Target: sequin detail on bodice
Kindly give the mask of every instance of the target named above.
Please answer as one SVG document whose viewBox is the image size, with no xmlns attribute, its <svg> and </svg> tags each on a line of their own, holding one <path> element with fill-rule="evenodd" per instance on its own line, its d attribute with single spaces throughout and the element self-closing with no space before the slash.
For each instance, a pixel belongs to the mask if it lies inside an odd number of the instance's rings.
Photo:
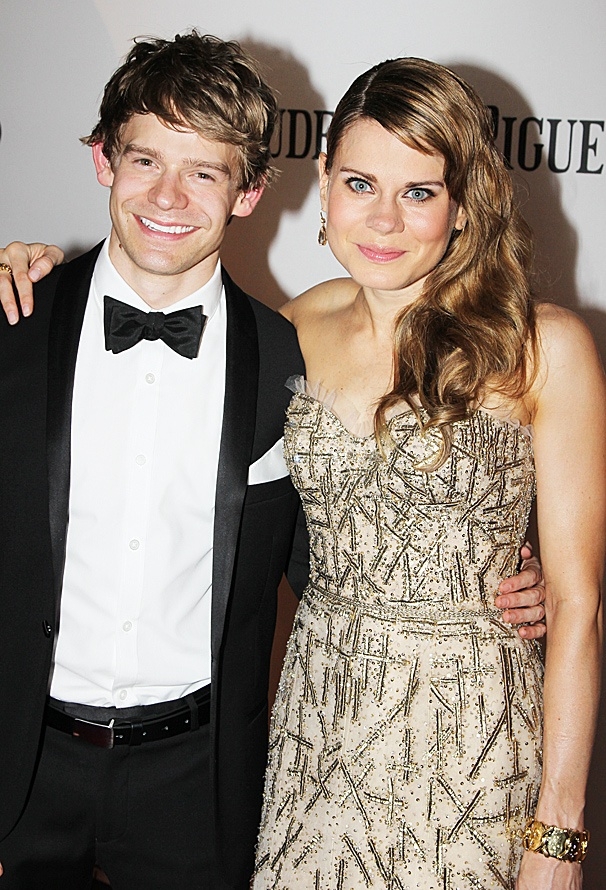
<svg viewBox="0 0 606 890">
<path fill-rule="evenodd" d="M 397 413 L 389 422 L 390 439 L 381 455 L 373 436 L 355 436 L 324 404 L 299 391 L 289 406 L 284 449 L 292 478 L 301 495 L 310 534 L 311 578 L 295 619 L 272 720 L 269 763 L 255 887 L 282 890 L 346 890 L 367 887 L 454 890 L 513 887 L 521 850 L 518 831 L 534 806 L 540 780 L 541 664 L 537 645 L 523 642 L 492 606 L 499 580 L 515 570 L 534 492 L 532 442 L 526 430 L 481 411 L 454 425 L 451 456 L 436 472 L 422 470 L 439 446 L 436 432 L 423 436 L 412 412 Z"/>
</svg>

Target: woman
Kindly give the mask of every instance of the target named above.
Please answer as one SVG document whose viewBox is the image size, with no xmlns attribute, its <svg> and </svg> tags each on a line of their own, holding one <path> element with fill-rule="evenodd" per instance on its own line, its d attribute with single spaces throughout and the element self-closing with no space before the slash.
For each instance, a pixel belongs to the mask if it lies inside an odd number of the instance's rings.
<svg viewBox="0 0 606 890">
<path fill-rule="evenodd" d="M 601 631 L 600 589 L 605 533 L 606 417 L 603 376 L 589 332 L 573 314 L 553 306 L 532 306 L 528 278 L 531 239 L 513 203 L 511 180 L 494 146 L 490 116 L 473 90 L 445 67 L 410 57 L 380 64 L 357 79 L 337 106 L 320 166 L 321 234 L 351 277 L 322 284 L 293 301 L 283 312 L 296 326 L 307 368 L 308 381 L 294 380 L 285 438 L 287 461 L 307 514 L 312 554 L 312 577 L 296 616 L 272 719 L 270 751 L 254 888 L 327 890 L 331 888 L 517 888 L 521 890 L 581 888 L 585 788 L 597 712 Z M 540 652 L 503 623 L 491 600 L 500 578 L 512 572 L 536 487 L 547 596 L 548 640 L 544 683 Z"/>
</svg>

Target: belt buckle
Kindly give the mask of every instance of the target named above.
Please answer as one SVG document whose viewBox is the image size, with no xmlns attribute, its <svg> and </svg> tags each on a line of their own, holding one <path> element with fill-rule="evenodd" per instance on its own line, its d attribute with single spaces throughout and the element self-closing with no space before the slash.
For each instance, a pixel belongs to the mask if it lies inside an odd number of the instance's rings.
<svg viewBox="0 0 606 890">
<path fill-rule="evenodd" d="M 100 724 L 79 719 L 74 717 L 74 727 L 72 731 L 72 736 L 80 739 L 101 748 L 109 749 L 113 748 L 115 743 L 114 736 L 114 719 L 109 724 Z"/>
</svg>

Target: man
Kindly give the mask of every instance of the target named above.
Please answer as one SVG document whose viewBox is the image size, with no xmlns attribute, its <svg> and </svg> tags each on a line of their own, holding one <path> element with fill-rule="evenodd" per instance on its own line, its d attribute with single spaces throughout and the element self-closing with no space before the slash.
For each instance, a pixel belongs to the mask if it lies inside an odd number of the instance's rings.
<svg viewBox="0 0 606 890">
<path fill-rule="evenodd" d="M 219 251 L 230 217 L 251 215 L 269 177 L 269 141 L 276 113 L 275 101 L 252 60 L 237 45 L 193 34 L 138 43 L 106 86 L 98 123 L 89 139 L 99 182 L 110 189 L 111 232 L 107 242 L 54 272 L 36 287 L 36 311 L 13 328 L 0 318 L 0 598 L 1 701 L 0 754 L 4 768 L 0 812 L 1 888 L 83 888 L 90 885 L 94 861 L 107 872 L 114 890 L 145 888 L 247 888 L 252 869 L 267 739 L 267 686 L 277 586 L 285 569 L 298 592 L 305 584 L 307 539 L 281 453 L 287 377 L 304 369 L 290 323 L 242 293 L 219 266 Z M 534 579 L 531 571 L 511 583 L 505 606 L 522 602 L 515 590 Z M 11 252 L 0 257 L 3 286 L 13 264 L 18 280 L 25 278 Z"/>
<path fill-rule="evenodd" d="M 99 182 L 110 188 L 111 235 L 103 246 L 58 270 L 38 288 L 36 313 L 16 328 L 2 327 L 2 471 L 1 648 L 3 789 L 0 798 L 0 853 L 6 887 L 86 887 L 96 857 L 116 887 L 246 887 L 259 817 L 266 740 L 268 663 L 275 615 L 275 592 L 291 551 L 298 503 L 280 454 L 288 375 L 304 371 L 293 329 L 284 319 L 242 294 L 218 266 L 218 253 L 230 217 L 250 215 L 268 178 L 269 146 L 276 102 L 251 61 L 236 45 L 192 35 L 137 44 L 106 87 L 99 123 L 89 138 Z M 180 355 L 158 338 L 163 309 L 184 311 L 170 335 Z M 131 309 L 153 311 L 146 331 Z M 114 720 L 113 732 L 95 727 Z M 36 765 L 44 723 L 44 745 Z"/>
</svg>

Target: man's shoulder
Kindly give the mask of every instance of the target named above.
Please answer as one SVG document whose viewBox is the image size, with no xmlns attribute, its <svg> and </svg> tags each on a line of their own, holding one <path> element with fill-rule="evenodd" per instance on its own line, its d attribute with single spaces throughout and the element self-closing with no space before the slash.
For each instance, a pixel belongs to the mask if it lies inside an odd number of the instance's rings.
<svg viewBox="0 0 606 890">
<path fill-rule="evenodd" d="M 91 277 L 99 253 L 102 246 L 102 242 L 91 249 L 80 254 L 63 264 L 56 266 L 49 274 L 34 285 L 34 293 L 36 301 L 39 296 L 43 298 L 48 295 L 54 293 L 59 283 L 79 283 L 84 280 Z"/>
<path fill-rule="evenodd" d="M 53 314 L 60 294 L 64 296 L 66 306 L 72 307 L 74 303 L 74 292 L 87 290 L 87 283 L 90 279 L 101 245 L 97 246 L 64 264 L 54 267 L 49 274 L 33 285 L 35 307 L 33 313 L 26 318 L 22 318 L 17 325 L 11 327 L 0 312 L 0 338 L 5 354 L 7 349 L 19 351 L 25 348 L 34 348 L 40 350 L 47 340 Z"/>
<path fill-rule="evenodd" d="M 295 349 L 298 353 L 298 343 L 295 329 L 291 322 L 257 298 L 245 293 L 229 276 L 227 272 L 223 270 L 224 283 L 229 290 L 230 295 L 233 299 L 245 301 L 252 310 L 257 326 L 261 349 L 268 343 L 279 345 L 286 349 Z"/>
<path fill-rule="evenodd" d="M 267 327 L 268 331 L 277 336 L 284 337 L 296 341 L 296 331 L 292 323 L 280 313 L 265 304 L 255 297 L 249 296 L 249 299 L 258 324 L 260 324 Z"/>
<path fill-rule="evenodd" d="M 266 365 L 276 369 L 279 376 L 287 371 L 283 381 L 293 374 L 304 373 L 304 365 L 296 330 L 292 324 L 280 314 L 254 298 L 250 298 L 257 325 L 258 344 L 261 366 Z"/>
</svg>

